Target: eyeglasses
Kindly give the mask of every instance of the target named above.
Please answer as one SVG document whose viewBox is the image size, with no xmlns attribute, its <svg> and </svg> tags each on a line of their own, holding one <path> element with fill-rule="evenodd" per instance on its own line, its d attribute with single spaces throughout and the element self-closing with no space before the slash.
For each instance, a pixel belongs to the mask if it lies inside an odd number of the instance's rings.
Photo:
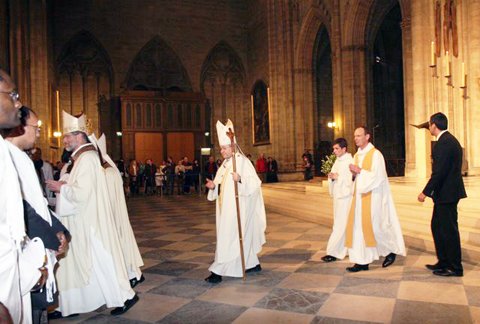
<svg viewBox="0 0 480 324">
<path fill-rule="evenodd" d="M 37 133 L 40 133 L 40 129 L 41 130 L 39 126 L 38 125 L 26 124 L 25 127 L 28 126 L 33 127 Z"/>
<path fill-rule="evenodd" d="M 9 95 L 14 102 L 18 101 L 20 100 L 20 96 L 18 92 L 16 91 L 18 90 L 13 90 L 11 91 L 0 91 L 0 93 L 4 93 L 9 94 Z"/>
</svg>

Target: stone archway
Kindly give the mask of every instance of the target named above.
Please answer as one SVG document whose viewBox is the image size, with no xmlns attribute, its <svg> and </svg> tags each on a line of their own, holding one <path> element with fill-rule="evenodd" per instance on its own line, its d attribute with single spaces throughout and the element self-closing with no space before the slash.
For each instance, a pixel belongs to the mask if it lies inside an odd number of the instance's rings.
<svg viewBox="0 0 480 324">
<path fill-rule="evenodd" d="M 402 43 L 397 40 L 402 38 L 402 31 L 400 25 L 402 18 L 398 1 L 383 2 L 374 5 L 367 29 L 367 94 L 367 124 L 372 130 L 372 140 L 375 146 L 381 150 L 385 158 L 388 176 L 403 176 L 405 169 L 405 120 Z"/>
<path fill-rule="evenodd" d="M 345 18 L 346 23 L 345 27 L 342 62 L 344 74 L 343 78 L 344 82 L 343 88 L 346 89 L 344 95 L 345 121 L 351 120 L 348 128 L 352 128 L 351 135 L 355 126 L 364 124 L 372 128 L 377 125 L 372 117 L 370 108 L 373 104 L 373 79 L 371 60 L 374 56 L 375 39 L 379 29 L 385 17 L 392 8 L 398 4 L 402 17 L 400 25 L 401 29 L 402 54 L 403 60 L 400 68 L 403 74 L 403 98 L 404 114 L 403 129 L 405 133 L 405 170 L 415 169 L 415 156 L 414 141 L 410 140 L 413 136 L 408 126 L 408 118 L 412 114 L 413 100 L 410 95 L 411 91 L 412 77 L 412 54 L 410 17 L 411 13 L 411 0 L 390 0 L 386 1 L 374 0 L 361 0 L 346 7 Z"/>
<path fill-rule="evenodd" d="M 208 126 L 210 130 L 210 137 L 211 145 L 216 146 L 216 137 L 214 125 L 217 120 L 225 122 L 228 117 L 232 120 L 235 126 L 235 133 L 243 135 L 236 137 L 244 151 L 250 150 L 252 141 L 251 140 L 252 128 L 248 105 L 249 99 L 246 94 L 245 81 L 245 70 L 240 58 L 233 48 L 226 41 L 221 41 L 211 49 L 202 66 L 200 83 L 201 89 L 208 101 L 210 116 Z"/>
<path fill-rule="evenodd" d="M 317 66 L 318 56 L 326 53 L 330 57 L 328 67 L 330 77 L 332 98 L 330 106 L 334 106 L 334 102 L 339 99 L 332 95 L 336 86 L 332 78 L 332 71 L 335 71 L 335 63 L 331 58 L 332 47 L 336 48 L 335 41 L 330 40 L 332 19 L 327 8 L 322 3 L 313 7 L 308 11 L 301 27 L 295 53 L 295 103 L 299 110 L 298 114 L 303 118 L 296 118 L 295 123 L 295 128 L 303 130 L 304 137 L 296 139 L 296 150 L 299 154 L 295 154 L 296 170 L 302 170 L 302 163 L 301 154 L 306 149 L 314 149 L 319 140 L 319 125 L 320 119 L 318 111 L 322 109 L 319 105 L 320 99 L 318 88 L 320 77 L 325 71 L 319 71 L 322 65 Z M 327 47 L 320 46 L 319 42 L 329 41 Z"/>
<path fill-rule="evenodd" d="M 87 31 L 80 31 L 65 44 L 57 60 L 56 71 L 60 102 L 60 108 L 72 114 L 85 113 L 93 126 L 93 131 L 99 132 L 100 127 L 100 119 L 99 112 L 97 108 L 100 101 L 107 100 L 111 97 L 113 89 L 113 67 L 109 56 L 102 44 L 98 41 L 94 35 Z"/>
<path fill-rule="evenodd" d="M 334 121 L 333 92 L 332 63 L 332 54 L 329 34 L 323 25 L 318 32 L 315 43 L 313 64 L 314 78 L 314 99 L 316 108 L 314 111 L 314 144 L 313 148 L 314 155 L 315 171 L 316 175 L 320 175 L 321 160 L 327 155 L 331 154 L 331 148 L 335 135 L 335 128 L 327 126 Z"/>
</svg>

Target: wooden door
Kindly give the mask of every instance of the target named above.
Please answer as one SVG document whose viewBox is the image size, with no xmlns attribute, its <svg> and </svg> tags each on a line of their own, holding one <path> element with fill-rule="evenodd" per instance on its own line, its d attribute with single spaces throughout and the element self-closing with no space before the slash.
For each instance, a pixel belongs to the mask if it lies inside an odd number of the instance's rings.
<svg viewBox="0 0 480 324">
<path fill-rule="evenodd" d="M 171 132 L 167 134 L 167 155 L 172 156 L 175 163 L 185 156 L 189 157 L 189 161 L 193 161 L 194 157 L 195 150 L 194 141 L 194 134 L 190 132 Z"/>
<path fill-rule="evenodd" d="M 164 160 L 163 153 L 163 133 L 151 133 L 135 132 L 135 159 L 144 163 L 146 159 L 152 159 L 157 166 L 160 165 L 162 160 Z"/>
</svg>

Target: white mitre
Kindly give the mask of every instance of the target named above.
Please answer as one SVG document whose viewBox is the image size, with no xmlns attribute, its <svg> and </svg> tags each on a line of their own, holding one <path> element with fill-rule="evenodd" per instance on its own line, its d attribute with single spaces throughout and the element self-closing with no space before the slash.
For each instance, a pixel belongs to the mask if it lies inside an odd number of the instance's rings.
<svg viewBox="0 0 480 324">
<path fill-rule="evenodd" d="M 87 129 L 86 118 L 85 114 L 83 114 L 79 117 L 78 118 L 67 113 L 68 112 L 62 111 L 63 123 L 63 133 L 66 134 L 78 131 L 83 132 L 87 134 L 88 133 Z"/>
<path fill-rule="evenodd" d="M 116 168 L 116 164 L 107 153 L 106 141 L 106 137 L 103 133 L 98 139 L 96 138 L 94 133 L 91 133 L 93 134 L 89 136 L 90 141 L 96 146 L 102 156 L 103 159 L 111 166 L 115 168 Z"/>
<path fill-rule="evenodd" d="M 98 139 L 96 137 L 95 133 L 92 133 L 92 134 L 88 136 L 89 141 L 93 144 L 96 146 L 94 147 L 98 147 Z"/>
<path fill-rule="evenodd" d="M 231 130 L 234 134 L 234 129 L 232 121 L 229 118 L 224 126 L 220 121 L 217 121 L 216 126 L 217 133 L 220 146 L 231 145 L 231 141 L 229 136 L 228 138 L 227 132 L 228 132 L 230 128 Z M 234 135 L 234 141 L 235 145 L 237 143 L 236 138 Z"/>
</svg>

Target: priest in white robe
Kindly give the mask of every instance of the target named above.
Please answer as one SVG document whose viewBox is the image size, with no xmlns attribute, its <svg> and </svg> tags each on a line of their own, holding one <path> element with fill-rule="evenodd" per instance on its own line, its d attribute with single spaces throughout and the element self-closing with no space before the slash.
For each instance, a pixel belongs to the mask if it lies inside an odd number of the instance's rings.
<svg viewBox="0 0 480 324">
<path fill-rule="evenodd" d="M 332 232 L 328 241 L 326 252 L 328 254 L 321 258 L 325 262 L 332 262 L 345 257 L 348 250 L 345 246 L 345 231 L 349 214 L 353 192 L 353 186 L 352 175 L 349 168 L 350 164 L 354 162 L 351 154 L 347 152 L 347 141 L 343 138 L 339 138 L 334 141 L 333 149 L 336 159 L 328 176 L 329 193 L 333 200 L 333 216 L 334 216 Z"/>
<path fill-rule="evenodd" d="M 89 138 L 92 143 L 96 144 L 99 154 L 103 161 L 103 165 L 106 177 L 109 197 L 116 227 L 119 237 L 128 276 L 132 288 L 145 280 L 140 269 L 144 264 L 130 222 L 124 193 L 122 176 L 116 165 L 107 153 L 106 148 L 106 138 L 104 133 L 98 140 L 93 133 Z"/>
<path fill-rule="evenodd" d="M 211 201 L 216 200 L 216 227 L 217 237 L 215 257 L 214 263 L 209 268 L 211 274 L 205 281 L 216 284 L 222 280 L 222 276 L 239 277 L 243 276 L 237 219 L 237 213 L 234 188 L 235 182 L 238 186 L 238 195 L 245 262 L 246 272 L 254 272 L 261 271 L 260 263 L 257 255 L 265 242 L 266 217 L 264 203 L 261 188 L 261 182 L 250 160 L 238 149 L 235 154 L 236 164 L 236 172 L 233 171 L 233 152 L 230 139 L 227 135 L 229 128 L 233 131 L 233 124 L 229 119 L 225 126 L 219 120 L 216 125 L 222 156 L 224 160 L 218 170 L 214 180 L 207 179 L 206 186 L 209 190 L 207 199 Z M 238 147 L 234 139 L 236 149 Z"/>
<path fill-rule="evenodd" d="M 36 140 L 40 134 L 40 129 L 39 120 L 36 114 L 28 107 L 22 107 L 22 125 L 10 130 L 7 135 L 7 146 L 18 174 L 22 196 L 24 203 L 24 210 L 27 233 L 30 238 L 38 237 L 42 240 L 46 250 L 42 254 L 47 256 L 47 261 L 44 266 L 48 271 L 48 277 L 45 285 L 42 289 L 31 294 L 33 321 L 35 323 L 39 323 L 43 312 L 46 312 L 47 306 L 53 303 L 56 291 L 56 287 L 54 273 L 54 268 L 57 260 L 56 256 L 65 252 L 68 247 L 68 244 L 66 236 L 67 230 L 50 211 L 33 162 L 29 155 L 26 152 L 34 148 Z M 40 259 L 40 264 L 44 263 L 45 259 Z"/>
<path fill-rule="evenodd" d="M 381 256 L 386 256 L 382 266 L 387 267 L 395 261 L 396 255 L 406 255 L 406 251 L 402 232 L 394 204 L 390 189 L 385 165 L 385 161 L 381 152 L 370 143 L 370 132 L 364 127 L 358 127 L 354 133 L 354 139 L 358 150 L 350 167 L 352 177 L 355 181 L 354 186 L 354 196 L 348 219 L 345 240 L 350 260 L 356 264 L 346 270 L 350 272 L 356 272 L 368 269 L 368 265 Z"/>
<path fill-rule="evenodd" d="M 108 191 L 104 172 L 98 155 L 95 146 L 88 141 L 85 114 L 77 118 L 63 111 L 64 139 L 66 149 L 72 151 L 73 167 L 66 182 L 48 181 L 48 188 L 59 194 L 58 199 L 60 203 L 59 215 L 62 222 L 70 231 L 72 238 L 67 256 L 59 261 L 60 265 L 57 272 L 57 278 L 59 294 L 59 311 L 65 316 L 76 313 L 84 313 L 93 311 L 103 305 L 110 307 L 116 307 L 110 314 L 117 315 L 125 313 L 138 301 L 138 297 L 130 286 L 108 196 Z"/>
</svg>

